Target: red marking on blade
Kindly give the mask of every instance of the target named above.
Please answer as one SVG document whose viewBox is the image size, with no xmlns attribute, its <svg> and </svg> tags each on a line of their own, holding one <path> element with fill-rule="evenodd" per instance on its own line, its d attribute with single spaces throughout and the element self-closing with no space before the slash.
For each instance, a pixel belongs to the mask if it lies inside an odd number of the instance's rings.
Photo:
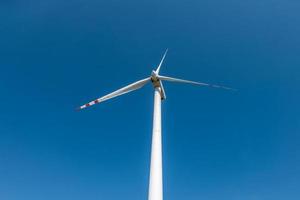
<svg viewBox="0 0 300 200">
<path fill-rule="evenodd" d="M 87 107 L 90 106 L 89 102 L 88 104 L 84 105 Z"/>
<path fill-rule="evenodd" d="M 93 102 L 95 103 L 99 103 L 99 100 L 98 99 Z"/>
</svg>

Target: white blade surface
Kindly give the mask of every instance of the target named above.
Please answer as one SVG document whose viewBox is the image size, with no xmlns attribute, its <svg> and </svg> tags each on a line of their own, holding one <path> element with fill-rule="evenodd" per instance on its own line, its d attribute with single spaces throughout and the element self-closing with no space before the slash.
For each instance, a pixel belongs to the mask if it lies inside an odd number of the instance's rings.
<svg viewBox="0 0 300 200">
<path fill-rule="evenodd" d="M 158 74 L 160 70 L 162 64 L 165 58 L 168 51 L 168 50 L 167 48 L 160 63 L 157 69 L 156 70 L 157 75 Z"/>
<path fill-rule="evenodd" d="M 211 84 L 204 83 L 192 81 L 186 80 L 175 78 L 164 76 L 160 76 L 160 74 L 158 77 L 160 80 L 167 81 L 177 82 L 182 83 L 193 84 L 202 86 L 206 86 L 210 87 L 219 88 L 230 90 L 235 90 L 235 89 L 223 86 L 222 86 Z"/>
<path fill-rule="evenodd" d="M 150 81 L 150 78 L 146 78 L 133 83 L 120 89 L 113 92 L 95 100 L 88 103 L 79 107 L 79 109 L 83 109 L 96 104 L 110 99 L 127 93 L 138 89 L 142 87 L 148 82 Z"/>
<path fill-rule="evenodd" d="M 161 95 L 161 99 L 164 100 L 166 99 L 166 95 L 163 85 L 162 81 L 160 81 Z"/>
</svg>

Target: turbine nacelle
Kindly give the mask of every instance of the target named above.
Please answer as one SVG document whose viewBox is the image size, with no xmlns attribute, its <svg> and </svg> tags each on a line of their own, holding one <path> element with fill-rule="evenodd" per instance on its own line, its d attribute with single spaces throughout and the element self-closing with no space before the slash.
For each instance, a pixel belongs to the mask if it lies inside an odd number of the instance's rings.
<svg viewBox="0 0 300 200">
<path fill-rule="evenodd" d="M 160 92 L 161 96 L 162 101 L 163 100 L 166 99 L 166 96 L 162 82 L 159 78 L 158 72 L 154 70 L 153 70 L 151 74 L 151 77 L 150 77 L 153 87 L 157 89 L 158 88 Z"/>
<path fill-rule="evenodd" d="M 152 82 L 155 83 L 153 82 L 158 82 L 159 80 L 158 75 L 159 77 L 158 73 L 158 71 L 157 73 L 154 69 L 151 74 L 151 78 L 150 76 Z"/>
</svg>

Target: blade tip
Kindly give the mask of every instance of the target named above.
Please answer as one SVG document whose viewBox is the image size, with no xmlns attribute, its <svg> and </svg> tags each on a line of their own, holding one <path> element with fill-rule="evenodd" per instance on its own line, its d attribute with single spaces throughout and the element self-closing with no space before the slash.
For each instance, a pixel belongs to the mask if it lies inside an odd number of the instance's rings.
<svg viewBox="0 0 300 200">
<path fill-rule="evenodd" d="M 86 106 L 80 106 L 75 109 L 76 111 L 80 111 L 86 108 Z"/>
</svg>

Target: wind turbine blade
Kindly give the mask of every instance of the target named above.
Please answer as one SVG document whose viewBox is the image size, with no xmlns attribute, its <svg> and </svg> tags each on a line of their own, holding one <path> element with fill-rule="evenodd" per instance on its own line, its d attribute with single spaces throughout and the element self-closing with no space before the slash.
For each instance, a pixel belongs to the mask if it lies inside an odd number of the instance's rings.
<svg viewBox="0 0 300 200">
<path fill-rule="evenodd" d="M 113 92 L 95 100 L 88 103 L 79 107 L 78 109 L 83 109 L 96 104 L 99 103 L 103 102 L 112 98 L 125 94 L 135 90 L 139 89 L 145 85 L 146 83 L 150 81 L 150 78 L 146 78 L 133 83 L 120 89 Z"/>
<path fill-rule="evenodd" d="M 163 85 L 162 81 L 160 81 L 161 95 L 161 99 L 164 100 L 166 99 L 166 95 Z"/>
<path fill-rule="evenodd" d="M 220 88 L 228 90 L 237 90 L 235 89 L 223 86 L 216 85 L 212 84 L 210 84 L 199 82 L 192 81 L 186 80 L 175 78 L 165 76 L 161 76 L 159 75 L 158 77 L 160 80 L 167 81 L 175 82 L 184 83 L 197 85 L 204 86 L 212 87 L 216 88 Z"/>
<path fill-rule="evenodd" d="M 160 70 L 162 64 L 165 58 L 168 51 L 168 50 L 167 48 L 163 56 L 157 69 L 156 70 L 157 75 L 158 74 Z"/>
</svg>

